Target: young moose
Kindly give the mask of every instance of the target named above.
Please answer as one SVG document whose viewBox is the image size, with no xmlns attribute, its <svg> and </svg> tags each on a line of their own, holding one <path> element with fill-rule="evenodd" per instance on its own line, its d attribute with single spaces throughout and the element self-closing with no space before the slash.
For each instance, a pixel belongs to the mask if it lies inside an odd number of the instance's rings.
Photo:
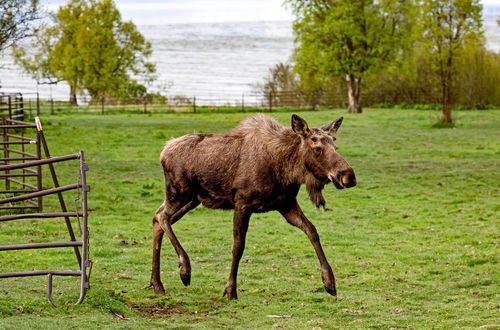
<svg viewBox="0 0 500 330">
<path fill-rule="evenodd" d="M 153 222 L 153 250 L 151 286 L 156 293 L 165 293 L 160 277 L 160 252 L 163 233 L 167 234 L 179 258 L 180 276 L 185 286 L 190 285 L 191 267 L 189 258 L 172 230 L 172 225 L 201 203 L 206 207 L 217 209 L 234 209 L 232 263 L 229 279 L 223 291 L 228 300 L 237 299 L 237 278 L 238 266 L 245 247 L 245 239 L 251 214 L 276 210 L 282 214 L 286 221 L 304 231 L 312 243 L 320 262 L 324 287 L 329 294 L 336 295 L 335 278 L 321 246 L 318 234 L 313 224 L 306 218 L 298 204 L 296 198 L 301 184 L 305 184 L 311 200 L 318 208 L 326 205 L 321 191 L 327 183 L 332 182 L 339 189 L 356 186 L 355 173 L 346 160 L 337 153 L 335 143 L 336 133 L 342 122 L 342 117 L 320 128 L 309 128 L 305 120 L 296 115 L 292 115 L 290 128 L 286 128 L 265 115 L 254 115 L 245 119 L 234 129 L 226 134 L 190 134 L 168 141 L 161 154 L 160 159 L 163 166 L 166 183 L 166 199 L 156 212 Z"/>
</svg>

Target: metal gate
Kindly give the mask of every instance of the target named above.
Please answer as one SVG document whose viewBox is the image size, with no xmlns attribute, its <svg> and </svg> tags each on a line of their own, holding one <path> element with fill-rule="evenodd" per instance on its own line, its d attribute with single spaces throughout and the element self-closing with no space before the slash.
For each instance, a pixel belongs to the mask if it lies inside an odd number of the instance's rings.
<svg viewBox="0 0 500 330">
<path fill-rule="evenodd" d="M 38 141 L 38 148 L 43 147 L 46 159 L 24 160 L 20 163 L 7 163 L 11 160 L 3 161 L 8 164 L 0 165 L 0 174 L 5 178 L 9 178 L 18 171 L 26 171 L 34 167 L 39 169 L 46 164 L 49 168 L 53 183 L 53 188 L 41 189 L 41 170 L 39 170 L 40 185 L 31 191 L 19 191 L 12 193 L 8 190 L 0 190 L 0 207 L 4 209 L 16 209 L 24 212 L 26 208 L 19 208 L 17 203 L 36 199 L 40 200 L 44 196 L 56 194 L 61 208 L 61 212 L 41 213 L 41 207 L 34 213 L 11 214 L 0 216 L 0 222 L 30 219 L 39 219 L 64 218 L 71 241 L 63 242 L 35 243 L 11 245 L 0 245 L 0 251 L 69 247 L 73 247 L 78 264 L 79 270 L 72 271 L 68 270 L 41 270 L 6 273 L 0 273 L 0 278 L 35 276 L 48 275 L 47 296 L 53 305 L 57 306 L 52 296 L 52 286 L 53 276 L 80 276 L 80 295 L 76 305 L 82 302 L 89 287 L 89 280 L 92 263 L 89 259 L 88 219 L 87 210 L 87 193 L 91 190 L 86 181 L 86 174 L 88 167 L 85 162 L 83 150 L 78 153 L 51 158 L 40 122 L 36 117 L 35 125 Z M 53 164 L 72 160 L 79 160 L 79 179 L 77 183 L 60 186 Z M 69 213 L 62 192 L 76 190 L 81 194 L 80 198 L 81 202 L 79 209 Z M 77 241 L 71 223 L 71 218 L 77 218 L 79 223 L 81 218 L 81 239 Z M 22 122 L 14 122 L 8 119 L 8 123 L 27 126 L 32 124 Z"/>
<path fill-rule="evenodd" d="M 24 163 L 30 161 L 41 159 L 41 151 L 40 146 L 41 134 L 34 123 L 29 123 L 3 116 L 1 119 L 2 139 L 0 143 L 2 153 L 0 157 L 0 162 L 5 165 L 17 163 Z M 28 193 L 41 190 L 42 186 L 42 170 L 40 166 L 36 166 L 32 168 L 23 168 L 19 171 L 6 170 L 0 174 L 0 178 L 4 183 L 4 187 L 0 189 L 0 194 L 11 194 Z M 0 205 L 0 210 L 5 209 L 25 211 L 24 210 L 30 210 L 42 211 L 42 197 L 33 199 L 29 199 L 21 203 L 4 205 Z"/>
<path fill-rule="evenodd" d="M 0 93 L 0 113 L 3 117 L 7 117 L 11 119 L 20 120 L 24 120 L 24 110 L 25 110 L 24 106 L 23 95 L 20 93 L 16 93 L 6 94 Z"/>
</svg>

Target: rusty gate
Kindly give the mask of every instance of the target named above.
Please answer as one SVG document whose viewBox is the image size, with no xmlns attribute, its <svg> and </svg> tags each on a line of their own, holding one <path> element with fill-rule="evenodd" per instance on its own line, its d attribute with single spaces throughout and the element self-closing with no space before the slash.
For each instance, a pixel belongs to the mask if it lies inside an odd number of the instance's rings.
<svg viewBox="0 0 500 330">
<path fill-rule="evenodd" d="M 24 120 L 24 112 L 25 110 L 23 96 L 21 93 L 10 93 L 8 94 L 0 93 L 0 113 L 3 117 L 7 117 L 11 119 L 20 120 Z"/>
<path fill-rule="evenodd" d="M 36 128 L 35 124 L 13 119 L 3 115 L 0 127 L 2 130 L 2 140 L 0 143 L 2 153 L 0 160 L 4 165 L 16 163 L 24 163 L 30 161 L 41 159 L 41 151 L 40 147 L 41 133 Z M 41 190 L 42 186 L 42 175 L 40 165 L 33 168 L 23 168 L 19 171 L 6 170 L 0 174 L 0 179 L 3 179 L 4 189 L 0 190 L 0 193 L 7 194 L 29 193 Z M 29 199 L 20 204 L 16 204 L 0 205 L 0 210 L 5 209 L 18 210 L 22 211 L 31 209 L 38 211 L 42 211 L 42 197 L 33 199 Z"/>
<path fill-rule="evenodd" d="M 0 190 L 0 209 L 19 211 L 23 213 L 0 215 L 0 222 L 30 219 L 39 219 L 64 218 L 68 232 L 70 241 L 64 242 L 35 243 L 10 245 L 0 245 L 0 251 L 10 251 L 15 250 L 72 247 L 76 256 L 79 269 L 74 271 L 66 270 L 39 270 L 4 273 L 0 273 L 0 278 L 36 276 L 47 275 L 47 297 L 53 305 L 57 306 L 52 296 L 53 276 L 80 276 L 80 295 L 76 305 L 82 302 L 89 287 L 89 280 L 92 264 L 89 258 L 88 218 L 87 209 L 87 193 L 91 190 L 86 181 L 86 173 L 88 169 L 84 157 L 84 152 L 56 157 L 51 157 L 39 119 L 35 117 L 35 124 L 4 118 L 3 130 L 36 128 L 36 140 L 28 140 L 36 144 L 37 154 L 22 154 L 24 159 L 20 160 L 15 157 L 3 157 L 4 165 L 0 165 L 0 178 L 5 178 L 5 189 Z M 54 164 L 72 160 L 79 161 L 78 175 L 79 179 L 77 183 L 61 186 L 57 177 Z M 42 197 L 54 194 L 58 197 L 61 212 L 42 212 Z M 74 190 L 79 192 L 80 206 L 73 212 L 69 212 L 64 199 L 63 192 Z M 43 189 L 41 183 L 41 169 L 44 165 L 48 167 L 52 178 L 53 188 Z M 12 181 L 12 177 L 21 175 L 22 179 L 36 173 L 38 181 L 37 185 L 27 184 L 20 180 Z M 77 240 L 74 233 L 71 220 L 77 218 L 81 233 L 81 239 Z M 21 185 L 23 189 L 11 189 L 6 186 L 14 182 Z M 34 199 L 38 200 L 36 205 L 18 205 Z M 12 144 L 5 144 L 6 135 L 4 135 L 4 152 Z M 28 209 L 34 209 L 34 213 L 24 213 Z M 11 142 L 12 135 L 7 135 L 7 142 Z M 44 151 L 45 158 L 41 157 L 41 147 Z M 19 142 L 28 141 L 22 138 Z M 10 149 L 8 155 L 13 154 Z"/>
</svg>

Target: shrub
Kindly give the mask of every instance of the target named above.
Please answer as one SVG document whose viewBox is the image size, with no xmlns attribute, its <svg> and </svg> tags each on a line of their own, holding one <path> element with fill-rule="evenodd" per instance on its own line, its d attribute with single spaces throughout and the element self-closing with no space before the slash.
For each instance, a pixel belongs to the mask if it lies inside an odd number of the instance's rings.
<svg viewBox="0 0 500 330">
<path fill-rule="evenodd" d="M 380 103 L 376 104 L 372 105 L 374 106 L 370 106 L 373 108 L 385 109 L 389 109 L 394 107 L 394 105 L 389 103 Z"/>
</svg>

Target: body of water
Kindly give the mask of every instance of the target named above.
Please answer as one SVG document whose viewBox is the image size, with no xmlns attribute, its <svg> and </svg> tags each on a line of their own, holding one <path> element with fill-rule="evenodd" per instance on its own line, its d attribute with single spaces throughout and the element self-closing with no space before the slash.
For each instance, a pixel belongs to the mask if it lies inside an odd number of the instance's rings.
<svg viewBox="0 0 500 330">
<path fill-rule="evenodd" d="M 195 96 L 200 104 L 214 101 L 222 105 L 225 101 L 241 100 L 243 94 L 248 98 L 254 89 L 255 84 L 261 83 L 271 67 L 280 62 L 287 62 L 293 50 L 293 41 L 291 21 L 275 21 L 272 22 L 208 23 L 139 26 L 140 30 L 153 46 L 153 54 L 150 59 L 157 67 L 157 81 L 153 83 L 152 88 L 167 95 Z M 19 91 L 25 93 L 39 92 L 44 97 L 52 96 L 56 100 L 67 100 L 69 93 L 69 88 L 64 82 L 54 86 L 39 85 L 15 65 L 9 55 L 5 54 L 0 63 L 0 83 L 3 91 Z"/>
<path fill-rule="evenodd" d="M 280 62 L 287 62 L 293 50 L 293 35 L 290 21 L 271 21 L 273 22 L 205 23 L 161 25 L 143 25 L 138 28 L 152 44 L 154 50 L 151 59 L 157 66 L 157 81 L 152 85 L 152 89 L 168 96 L 180 95 L 190 97 L 196 96 L 198 104 L 223 104 L 229 102 L 238 102 L 243 96 L 250 101 L 256 84 L 261 83 L 271 67 Z M 57 100 L 68 100 L 69 88 L 64 82 L 54 86 L 39 85 L 14 64 L 9 54 L 4 54 L 0 61 L 0 83 L 4 92 L 13 92 L 32 93 L 38 91 L 43 98 L 52 97 Z M 485 14 L 484 26 L 488 49 L 500 52 L 500 28 L 495 21 L 500 17 L 496 14 Z"/>
</svg>

